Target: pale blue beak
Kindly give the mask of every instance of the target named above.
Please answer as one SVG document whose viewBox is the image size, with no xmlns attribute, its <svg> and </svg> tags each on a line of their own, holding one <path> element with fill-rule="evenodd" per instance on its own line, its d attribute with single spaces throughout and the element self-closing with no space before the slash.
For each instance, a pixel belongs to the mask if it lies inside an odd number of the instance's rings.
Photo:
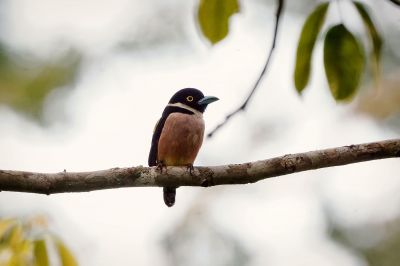
<svg viewBox="0 0 400 266">
<path fill-rule="evenodd" d="M 205 96 L 205 97 L 199 100 L 198 103 L 200 105 L 207 105 L 211 103 L 219 100 L 219 98 L 212 96 Z"/>
</svg>

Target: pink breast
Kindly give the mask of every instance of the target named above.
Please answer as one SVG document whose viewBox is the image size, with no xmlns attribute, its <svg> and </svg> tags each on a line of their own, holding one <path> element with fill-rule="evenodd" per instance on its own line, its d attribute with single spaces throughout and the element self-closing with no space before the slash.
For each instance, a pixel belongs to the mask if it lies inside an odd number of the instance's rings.
<svg viewBox="0 0 400 266">
<path fill-rule="evenodd" d="M 163 161 L 167 165 L 176 165 L 174 166 L 193 164 L 195 159 L 202 144 L 204 132 L 204 122 L 202 117 L 198 115 L 191 115 L 179 113 L 171 113 L 168 117 L 165 123 L 159 139 L 157 159 Z"/>
</svg>

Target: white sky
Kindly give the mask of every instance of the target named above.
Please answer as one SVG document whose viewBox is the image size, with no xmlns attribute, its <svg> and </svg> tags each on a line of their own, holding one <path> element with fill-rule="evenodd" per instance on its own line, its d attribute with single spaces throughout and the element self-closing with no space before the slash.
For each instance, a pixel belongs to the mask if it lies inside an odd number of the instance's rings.
<svg viewBox="0 0 400 266">
<path fill-rule="evenodd" d="M 45 108 L 47 118 L 55 121 L 50 128 L 43 128 L 0 105 L 0 168 L 48 172 L 92 170 L 146 164 L 153 127 L 169 98 L 177 90 L 184 87 L 197 87 L 206 94 L 218 96 L 221 100 L 208 108 L 205 117 L 207 130 L 211 129 L 241 102 L 256 78 L 265 59 L 272 27 L 273 11 L 252 2 L 244 4 L 242 13 L 234 18 L 229 37 L 213 48 L 199 40 L 192 17 L 194 2 L 170 1 L 171 8 L 187 17 L 180 19 L 187 24 L 183 29 L 190 40 L 184 45 L 157 47 L 141 53 L 130 53 L 113 49 L 129 32 L 140 37 L 142 32 L 129 29 L 135 25 L 146 26 L 145 20 L 152 20 L 159 10 L 167 6 L 159 1 L 93 0 L 80 1 L 15 0 L 6 2 L 7 14 L 5 24 L 10 30 L 5 33 L 8 44 L 19 49 L 32 50 L 42 55 L 59 48 L 58 43 L 71 43 L 89 54 L 74 88 L 62 88 L 51 95 Z M 194 202 L 200 202 L 216 228 L 221 228 L 240 241 L 252 254 L 251 265 L 332 265 L 352 266 L 365 265 L 361 259 L 328 239 L 325 215 L 327 208 L 341 224 L 352 226 L 368 223 L 386 223 L 399 215 L 400 163 L 392 159 L 307 172 L 273 179 L 250 185 L 213 188 L 179 188 L 176 206 L 168 210 L 162 202 L 161 188 L 135 188 L 50 196 L 5 192 L 0 192 L 0 211 L 2 215 L 23 216 L 42 212 L 48 214 L 52 227 L 75 252 L 82 265 L 165 265 L 164 255 L 159 242 L 179 224 Z M 285 15 L 271 68 L 246 113 L 237 116 L 211 140 L 206 140 L 197 160 L 197 165 L 214 165 L 250 161 L 290 153 L 398 137 L 393 133 L 379 127 L 367 118 L 353 114 L 351 105 L 337 105 L 330 97 L 323 75 L 320 45 L 317 50 L 311 87 L 300 98 L 293 87 L 292 76 L 295 46 L 303 19 Z"/>
</svg>

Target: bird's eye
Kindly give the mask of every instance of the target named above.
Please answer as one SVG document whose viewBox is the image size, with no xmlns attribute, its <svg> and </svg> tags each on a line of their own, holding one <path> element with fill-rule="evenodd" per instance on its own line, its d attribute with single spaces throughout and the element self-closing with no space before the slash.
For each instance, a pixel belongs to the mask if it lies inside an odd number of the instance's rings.
<svg viewBox="0 0 400 266">
<path fill-rule="evenodd" d="M 194 98 L 192 97 L 194 96 L 189 96 L 185 99 L 189 102 L 192 102 Z"/>
</svg>

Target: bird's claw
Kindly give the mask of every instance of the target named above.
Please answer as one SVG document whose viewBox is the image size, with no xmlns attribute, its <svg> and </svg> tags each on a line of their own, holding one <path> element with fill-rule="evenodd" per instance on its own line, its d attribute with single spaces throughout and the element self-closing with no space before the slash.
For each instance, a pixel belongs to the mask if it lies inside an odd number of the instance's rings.
<svg viewBox="0 0 400 266">
<path fill-rule="evenodd" d="M 157 165 L 156 170 L 160 171 L 160 173 L 162 173 L 164 168 L 166 168 L 166 166 L 163 161 L 157 161 Z"/>
<path fill-rule="evenodd" d="M 188 172 L 189 170 L 190 175 L 193 175 L 194 168 L 193 164 L 188 164 L 186 165 L 187 167 Z"/>
</svg>

